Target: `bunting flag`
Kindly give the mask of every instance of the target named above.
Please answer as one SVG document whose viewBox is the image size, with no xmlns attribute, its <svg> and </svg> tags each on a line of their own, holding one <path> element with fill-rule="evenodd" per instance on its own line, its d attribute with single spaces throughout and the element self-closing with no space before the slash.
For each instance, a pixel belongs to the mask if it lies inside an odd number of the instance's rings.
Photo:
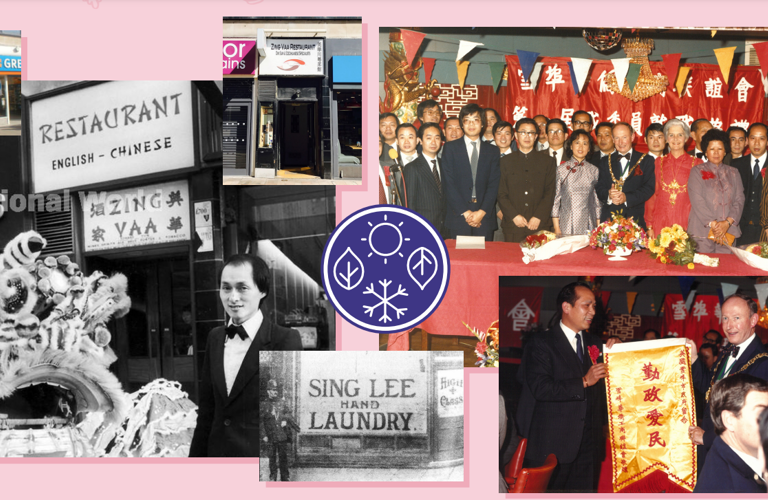
<svg viewBox="0 0 768 500">
<path fill-rule="evenodd" d="M 503 62 L 489 62 L 488 65 L 490 70 L 491 76 L 491 80 L 494 86 L 496 92 L 497 92 L 503 79 L 504 70 L 507 64 Z"/>
<path fill-rule="evenodd" d="M 631 58 L 618 58 L 616 59 L 611 59 L 611 63 L 613 64 L 614 71 L 616 78 L 617 84 L 619 89 L 623 89 L 624 84 L 629 67 L 630 62 Z"/>
<path fill-rule="evenodd" d="M 578 83 L 576 79 L 575 73 L 573 65 L 571 61 L 567 61 L 567 65 L 569 69 L 570 78 L 575 95 L 578 96 L 579 94 L 579 88 Z"/>
<path fill-rule="evenodd" d="M 738 285 L 727 283 L 721 283 L 723 298 L 724 299 L 728 298 L 729 297 L 735 293 L 738 289 Z"/>
<path fill-rule="evenodd" d="M 757 55 L 762 71 L 763 75 L 768 74 L 768 42 L 760 42 L 762 43 L 753 44 L 753 48 Z"/>
<path fill-rule="evenodd" d="M 755 284 L 754 286 L 756 290 L 758 298 L 758 305 L 761 310 L 765 308 L 766 304 L 766 300 L 768 297 L 768 284 Z"/>
<path fill-rule="evenodd" d="M 457 61 L 456 62 L 458 78 L 460 87 L 462 91 L 464 87 L 469 65 L 469 61 Z"/>
<path fill-rule="evenodd" d="M 656 313 L 657 317 L 661 311 L 663 307 L 663 303 L 665 294 L 661 293 L 653 293 L 653 302 L 652 311 Z"/>
<path fill-rule="evenodd" d="M 407 60 L 409 66 L 411 66 L 421 44 L 426 35 L 418 32 L 407 30 L 401 30 L 401 36 Z"/>
<path fill-rule="evenodd" d="M 714 49 L 715 54 L 722 74 L 726 85 L 729 83 L 729 77 L 732 64 L 736 48 L 735 45 L 734 47 L 730 47 Z"/>
<path fill-rule="evenodd" d="M 717 32 L 717 30 L 711 30 L 711 37 L 713 38 Z"/>
<path fill-rule="evenodd" d="M 529 78 L 534 67 L 537 59 L 540 53 L 518 50 L 517 53 L 518 58 L 521 69 L 523 72 L 523 77 L 526 81 L 530 83 Z"/>
<path fill-rule="evenodd" d="M 575 89 L 576 89 L 577 96 L 584 87 L 592 63 L 592 59 L 576 58 L 571 58 L 571 62 L 569 64 L 569 68 L 571 69 L 572 81 L 575 81 L 576 85 Z M 573 79 L 575 74 L 575 80 Z"/>
<path fill-rule="evenodd" d="M 425 82 L 429 82 L 431 79 L 431 77 L 436 60 L 434 58 L 430 58 L 422 57 L 423 66 L 425 75 Z"/>
<path fill-rule="evenodd" d="M 611 292 L 609 291 L 602 291 L 601 293 L 601 297 L 602 303 L 604 308 L 607 309 L 609 301 L 611 296 Z"/>
<path fill-rule="evenodd" d="M 460 61 L 471 51 L 476 47 L 484 45 L 483 43 L 469 42 L 461 39 L 459 46 L 457 54 L 456 61 Z"/>
<path fill-rule="evenodd" d="M 685 66 L 680 67 L 677 79 L 675 83 L 675 87 L 680 97 L 682 98 L 685 87 L 685 83 L 690 72 L 690 68 Z"/>
<path fill-rule="evenodd" d="M 718 296 L 720 305 L 722 305 L 724 301 L 724 298 L 722 288 L 718 288 L 717 291 Z"/>
<path fill-rule="evenodd" d="M 679 276 L 678 279 L 682 294 L 684 300 L 687 298 L 695 278 L 690 276 Z"/>
<path fill-rule="evenodd" d="M 691 306 L 696 295 L 696 290 L 691 290 L 688 295 L 685 302 L 685 307 L 687 311 L 690 311 Z"/>
<path fill-rule="evenodd" d="M 668 79 L 670 89 L 674 89 L 675 84 L 678 72 L 681 55 L 681 52 L 676 54 L 667 54 L 660 56 L 662 57 Z"/>
<path fill-rule="evenodd" d="M 627 72 L 627 81 L 630 91 L 634 91 L 635 86 L 639 77 L 640 72 L 642 65 L 634 63 L 630 63 L 629 68 Z"/>
<path fill-rule="evenodd" d="M 530 87 L 536 91 L 537 86 L 541 73 L 543 66 L 543 62 L 536 62 L 530 76 Z"/>
<path fill-rule="evenodd" d="M 628 314 L 632 314 L 635 301 L 638 294 L 637 292 L 626 292 Z"/>
</svg>

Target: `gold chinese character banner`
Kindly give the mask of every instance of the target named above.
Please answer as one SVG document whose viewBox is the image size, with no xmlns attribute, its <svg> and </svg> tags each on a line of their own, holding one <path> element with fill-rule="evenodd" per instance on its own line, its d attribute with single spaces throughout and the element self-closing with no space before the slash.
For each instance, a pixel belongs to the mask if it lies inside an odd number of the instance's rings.
<svg viewBox="0 0 768 500">
<path fill-rule="evenodd" d="M 695 406 L 690 371 L 690 355 L 684 339 L 665 339 L 614 345 L 612 349 L 606 349 L 604 357 L 607 367 L 606 385 L 613 470 L 613 491 L 617 492 L 641 480 L 656 470 L 667 473 L 669 480 L 690 491 L 694 489 L 696 474 L 696 449 L 688 435 L 688 427 L 695 424 Z"/>
</svg>

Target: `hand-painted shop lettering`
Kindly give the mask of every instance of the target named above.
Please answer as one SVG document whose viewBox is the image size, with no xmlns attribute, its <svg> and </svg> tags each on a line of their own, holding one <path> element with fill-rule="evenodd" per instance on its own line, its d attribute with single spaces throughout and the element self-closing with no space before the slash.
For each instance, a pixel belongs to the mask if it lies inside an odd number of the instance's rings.
<svg viewBox="0 0 768 500">
<path fill-rule="evenodd" d="M 410 389 L 410 384 L 414 382 L 414 379 L 385 379 L 385 390 L 377 394 L 376 385 L 377 380 L 371 380 L 371 393 L 370 397 L 376 398 L 377 397 L 394 398 L 398 397 L 405 398 L 412 398 L 416 396 L 416 393 L 406 394 L 406 390 Z M 401 389 L 398 391 L 397 384 L 399 381 L 401 385 Z"/>
<path fill-rule="evenodd" d="M 463 396 L 459 396 L 450 398 L 446 396 L 442 396 L 440 399 L 440 403 L 442 407 L 446 408 L 461 405 L 463 405 Z"/>
<path fill-rule="evenodd" d="M 110 156 L 114 159 L 126 156 L 131 156 L 158 150 L 163 149 L 167 149 L 172 148 L 171 137 L 165 137 L 165 138 L 152 141 L 149 140 L 138 143 L 116 147 L 110 151 Z"/>
<path fill-rule="evenodd" d="M 133 237 L 135 232 L 140 237 L 142 233 L 141 229 L 136 220 L 134 220 L 128 233 L 128 237 Z M 150 230 L 156 234 L 157 232 L 157 228 L 151 218 L 150 218 L 148 223 L 144 229 L 144 235 L 149 234 Z M 127 222 L 120 223 L 115 223 L 115 226 L 121 238 L 123 237 Z"/>
<path fill-rule="evenodd" d="M 329 412 L 323 424 L 322 420 L 316 423 L 316 412 L 310 412 L 310 429 L 316 430 L 320 429 L 325 430 L 353 430 L 394 431 L 411 431 L 410 423 L 413 413 L 391 412 L 339 412 L 338 419 L 335 412 Z"/>
<path fill-rule="evenodd" d="M 93 163 L 94 159 L 94 154 L 92 153 L 69 157 L 52 160 L 52 170 L 56 170 L 73 167 L 86 164 Z"/>
<path fill-rule="evenodd" d="M 179 97 L 183 93 L 177 93 L 152 99 L 150 104 L 143 100 L 140 104 L 129 104 L 104 111 L 98 111 L 88 115 L 83 115 L 42 125 L 38 128 L 42 135 L 42 144 L 70 139 L 81 135 L 94 134 L 104 131 L 105 127 L 112 129 L 122 126 L 127 126 L 168 117 L 170 112 L 173 115 L 180 115 Z M 134 112 L 139 109 L 138 115 L 134 118 Z M 172 108 L 169 110 L 169 100 Z M 68 130 L 65 130 L 65 123 Z"/>
<path fill-rule="evenodd" d="M 340 401 L 340 408 L 345 409 L 379 409 L 380 405 L 378 401 L 359 401 L 354 400 L 350 401 Z"/>
<path fill-rule="evenodd" d="M 463 379 L 451 378 L 445 377 L 441 377 L 440 382 L 440 390 L 443 390 L 451 388 L 459 388 L 463 387 Z"/>
<path fill-rule="evenodd" d="M 309 383 L 309 395 L 312 397 L 358 397 L 360 389 L 358 379 L 351 379 L 347 380 L 341 379 L 337 380 L 331 379 L 312 379 Z M 414 398 L 417 394 L 408 391 L 412 389 L 411 385 L 416 381 L 413 379 L 384 379 L 384 387 L 377 386 L 377 382 L 382 382 L 375 379 L 370 379 L 370 398 Z"/>
</svg>

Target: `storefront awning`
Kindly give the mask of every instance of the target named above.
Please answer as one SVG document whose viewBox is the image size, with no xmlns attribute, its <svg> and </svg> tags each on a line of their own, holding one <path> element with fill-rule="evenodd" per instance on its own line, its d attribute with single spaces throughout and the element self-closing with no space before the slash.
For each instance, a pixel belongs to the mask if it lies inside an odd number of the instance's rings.
<svg viewBox="0 0 768 500">
<path fill-rule="evenodd" d="M 332 83 L 335 87 L 338 84 L 362 84 L 362 56 L 333 56 L 331 59 L 331 67 Z"/>
</svg>

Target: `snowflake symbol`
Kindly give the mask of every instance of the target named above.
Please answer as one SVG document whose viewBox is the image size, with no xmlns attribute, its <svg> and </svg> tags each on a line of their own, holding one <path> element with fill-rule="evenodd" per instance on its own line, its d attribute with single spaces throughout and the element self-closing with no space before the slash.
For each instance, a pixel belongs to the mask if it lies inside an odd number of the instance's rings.
<svg viewBox="0 0 768 500">
<path fill-rule="evenodd" d="M 391 300 L 400 295 L 407 296 L 406 289 L 401 286 L 403 285 L 398 285 L 398 290 L 394 295 L 387 297 L 387 288 L 393 281 L 388 280 L 380 280 L 379 283 L 383 288 L 383 296 L 382 296 L 375 292 L 373 283 L 362 293 L 367 294 L 373 294 L 381 301 L 372 306 L 363 306 L 365 311 L 371 318 L 376 308 L 383 305 L 383 313 L 379 321 L 383 321 L 385 323 L 392 320 L 387 313 L 387 306 L 391 307 L 395 312 L 398 320 L 407 310 L 407 308 L 398 308 L 391 304 Z"/>
</svg>

